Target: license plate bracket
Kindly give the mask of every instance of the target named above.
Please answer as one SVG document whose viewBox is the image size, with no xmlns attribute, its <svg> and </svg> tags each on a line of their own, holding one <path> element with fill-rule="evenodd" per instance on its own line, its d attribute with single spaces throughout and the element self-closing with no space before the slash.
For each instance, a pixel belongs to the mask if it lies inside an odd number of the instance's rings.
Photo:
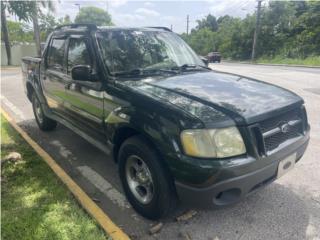
<svg viewBox="0 0 320 240">
<path fill-rule="evenodd" d="M 294 153 L 279 162 L 277 173 L 277 178 L 279 178 L 284 175 L 288 172 L 293 169 L 295 164 L 296 158 L 297 153 Z"/>
</svg>

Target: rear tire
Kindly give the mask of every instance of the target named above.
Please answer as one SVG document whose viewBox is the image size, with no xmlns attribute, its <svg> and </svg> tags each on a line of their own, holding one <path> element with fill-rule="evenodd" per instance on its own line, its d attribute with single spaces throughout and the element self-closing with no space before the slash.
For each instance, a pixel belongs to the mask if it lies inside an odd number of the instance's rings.
<svg viewBox="0 0 320 240">
<path fill-rule="evenodd" d="M 46 131 L 51 131 L 55 129 L 57 125 L 57 123 L 56 121 L 51 119 L 46 116 L 43 110 L 43 107 L 38 98 L 35 92 L 33 92 L 32 97 L 32 103 L 34 115 L 38 126 L 41 130 Z"/>
<path fill-rule="evenodd" d="M 168 170 L 164 167 L 159 156 L 152 146 L 140 136 L 135 136 L 128 139 L 121 145 L 118 156 L 119 168 L 119 173 L 124 191 L 129 202 L 136 211 L 143 216 L 149 219 L 156 220 L 169 214 L 176 204 L 176 195 L 172 179 L 169 174 Z"/>
</svg>

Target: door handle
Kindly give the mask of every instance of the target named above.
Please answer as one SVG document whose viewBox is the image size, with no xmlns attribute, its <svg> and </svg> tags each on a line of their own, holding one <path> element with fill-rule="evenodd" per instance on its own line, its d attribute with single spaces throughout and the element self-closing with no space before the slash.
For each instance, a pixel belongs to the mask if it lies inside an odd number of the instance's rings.
<svg viewBox="0 0 320 240">
<path fill-rule="evenodd" d="M 70 87 L 71 83 L 66 83 L 65 85 L 65 89 L 68 89 L 66 90 L 70 89 Z"/>
<path fill-rule="evenodd" d="M 65 88 L 66 90 L 70 90 L 71 86 L 74 85 L 74 83 L 70 82 L 66 83 L 65 84 Z M 73 86 L 73 87 L 74 87 L 75 86 Z"/>
</svg>

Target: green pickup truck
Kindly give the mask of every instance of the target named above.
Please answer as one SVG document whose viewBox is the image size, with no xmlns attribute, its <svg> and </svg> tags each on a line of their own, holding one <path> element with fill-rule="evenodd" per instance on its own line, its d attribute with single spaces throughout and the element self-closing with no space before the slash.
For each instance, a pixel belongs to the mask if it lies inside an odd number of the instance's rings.
<svg viewBox="0 0 320 240">
<path fill-rule="evenodd" d="M 114 159 L 118 164 L 119 174 L 126 197 L 137 212 L 150 219 L 157 219 L 166 215 L 180 202 L 203 207 L 220 207 L 235 203 L 288 172 L 303 155 L 309 142 L 309 125 L 303 99 L 288 90 L 247 77 L 219 72 L 211 70 L 179 36 L 168 29 L 160 27 L 132 28 L 108 27 L 98 27 L 88 24 L 74 24 L 57 27 L 48 38 L 42 57 L 26 57 L 22 59 L 23 82 L 27 96 L 32 103 L 36 121 L 43 132 L 53 130 L 58 123 L 65 125 L 105 152 L 112 152 Z"/>
</svg>

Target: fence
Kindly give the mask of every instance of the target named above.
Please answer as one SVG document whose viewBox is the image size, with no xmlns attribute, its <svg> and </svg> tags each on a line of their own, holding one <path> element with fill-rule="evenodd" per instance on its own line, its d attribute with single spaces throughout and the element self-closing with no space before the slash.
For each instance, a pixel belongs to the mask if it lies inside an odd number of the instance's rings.
<svg viewBox="0 0 320 240">
<path fill-rule="evenodd" d="M 35 44 L 31 43 L 17 43 L 12 46 L 11 45 L 12 64 L 12 65 L 17 66 L 21 65 L 21 58 L 25 56 L 36 56 L 36 48 Z M 1 66 L 6 66 L 7 64 L 7 56 L 5 46 L 3 42 L 1 42 Z"/>
</svg>

